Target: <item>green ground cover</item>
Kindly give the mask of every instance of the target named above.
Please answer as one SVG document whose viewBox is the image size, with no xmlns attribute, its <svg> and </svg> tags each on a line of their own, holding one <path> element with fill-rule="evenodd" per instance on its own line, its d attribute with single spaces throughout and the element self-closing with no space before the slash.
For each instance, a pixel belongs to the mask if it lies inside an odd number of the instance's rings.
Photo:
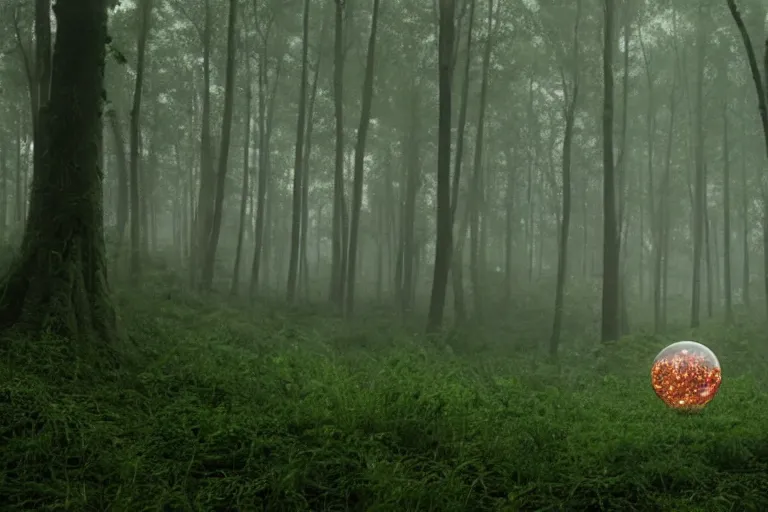
<svg viewBox="0 0 768 512">
<path fill-rule="evenodd" d="M 588 339 L 565 341 L 559 366 L 548 363 L 537 353 L 516 349 L 514 340 L 483 345 L 469 333 L 455 333 L 447 340 L 425 340 L 376 313 L 350 324 L 313 310 L 290 310 L 276 306 L 217 306 L 190 295 L 148 289 L 119 296 L 124 323 L 135 345 L 123 370 L 105 374 L 79 362 L 57 340 L 8 340 L 0 361 L 0 498 L 2 510 L 151 511 L 171 510 L 370 511 L 660 510 L 693 511 L 768 511 L 768 350 L 763 327 L 742 316 L 735 327 L 705 327 L 695 335 L 719 355 L 725 374 L 719 396 L 699 415 L 669 412 L 650 390 L 648 369 L 657 351 L 675 339 L 637 335 L 605 348 Z"/>
</svg>

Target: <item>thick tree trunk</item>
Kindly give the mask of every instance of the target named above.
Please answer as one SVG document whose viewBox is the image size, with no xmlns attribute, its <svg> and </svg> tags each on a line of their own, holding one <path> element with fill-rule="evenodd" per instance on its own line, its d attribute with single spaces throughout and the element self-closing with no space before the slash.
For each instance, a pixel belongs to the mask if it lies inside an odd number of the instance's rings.
<svg viewBox="0 0 768 512">
<path fill-rule="evenodd" d="M 47 138 L 49 152 L 42 157 L 40 171 L 33 176 L 30 211 L 19 258 L 4 281 L 6 292 L 0 300 L 0 328 L 16 327 L 35 332 L 50 332 L 77 340 L 98 342 L 90 347 L 103 347 L 117 340 L 116 315 L 109 297 L 102 216 L 103 197 L 99 153 L 102 136 L 101 114 L 107 20 L 105 0 L 59 0 L 54 8 L 57 24 L 57 35 L 54 48 L 50 102 L 43 112 L 44 124 L 40 126 Z"/>
</svg>

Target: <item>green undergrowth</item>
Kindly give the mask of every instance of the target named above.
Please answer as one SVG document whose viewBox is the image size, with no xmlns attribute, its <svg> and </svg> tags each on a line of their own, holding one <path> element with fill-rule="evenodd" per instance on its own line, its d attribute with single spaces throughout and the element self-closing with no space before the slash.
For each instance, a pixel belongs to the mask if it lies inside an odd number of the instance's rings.
<svg viewBox="0 0 768 512">
<path fill-rule="evenodd" d="M 3 510 L 140 511 L 360 511 L 529 511 L 540 510 L 693 511 L 768 510 L 768 419 L 766 343 L 760 327 L 742 318 L 736 327 L 706 327 L 697 334 L 720 355 L 725 377 L 719 396 L 699 415 L 682 415 L 668 411 L 649 389 L 648 368 L 656 352 L 671 340 L 637 335 L 601 348 L 595 341 L 565 342 L 558 364 L 516 351 L 468 354 L 472 341 L 468 332 L 449 337 L 455 351 L 374 318 L 346 324 L 310 308 L 288 310 L 268 305 L 246 307 L 221 305 L 179 292 L 146 290 L 120 297 L 123 321 L 134 345 L 122 371 L 94 377 L 54 340 L 7 340 L 0 364 L 0 500 Z"/>
</svg>

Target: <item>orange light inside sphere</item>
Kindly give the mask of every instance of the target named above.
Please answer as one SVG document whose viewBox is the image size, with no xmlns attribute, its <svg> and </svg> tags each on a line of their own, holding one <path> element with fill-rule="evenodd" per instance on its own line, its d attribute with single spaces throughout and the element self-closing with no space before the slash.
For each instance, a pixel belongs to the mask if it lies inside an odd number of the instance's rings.
<svg viewBox="0 0 768 512">
<path fill-rule="evenodd" d="M 713 352 L 704 345 L 691 341 L 681 341 L 668 346 L 658 354 L 654 361 L 651 371 L 651 383 L 655 392 L 669 407 L 680 410 L 689 410 L 702 408 L 714 398 L 718 391 L 721 383 L 721 370 L 719 362 Z"/>
</svg>

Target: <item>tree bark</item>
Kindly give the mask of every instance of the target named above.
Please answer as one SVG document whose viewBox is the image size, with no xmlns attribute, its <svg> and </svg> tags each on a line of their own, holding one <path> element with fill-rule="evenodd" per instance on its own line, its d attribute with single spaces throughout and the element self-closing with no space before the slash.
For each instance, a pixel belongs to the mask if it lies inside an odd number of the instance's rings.
<svg viewBox="0 0 768 512">
<path fill-rule="evenodd" d="M 227 50 L 225 80 L 224 103 L 218 164 L 217 181 L 215 187 L 215 194 L 214 207 L 210 235 L 206 243 L 207 250 L 201 277 L 201 290 L 212 290 L 213 283 L 216 255 L 222 223 L 225 186 L 228 167 L 233 111 L 234 88 L 236 65 L 235 67 L 236 43 L 235 39 L 237 11 L 237 0 L 230 0 L 229 7 L 227 37 Z"/>
<path fill-rule="evenodd" d="M 99 152 L 102 136 L 102 101 L 107 20 L 105 0 L 59 0 L 53 8 L 57 24 L 57 34 L 53 55 L 50 102 L 46 108 L 45 125 L 40 127 L 48 138 L 48 154 L 42 155 L 40 172 L 33 174 L 29 217 L 19 256 L 5 279 L 3 296 L 0 300 L 0 329 L 16 328 L 37 333 L 47 332 L 81 342 L 77 345 L 92 350 L 107 348 L 118 339 L 116 315 L 109 294 L 102 216 L 103 198 Z M 116 354 L 113 350 L 107 350 L 111 358 Z"/>
<path fill-rule="evenodd" d="M 455 226 L 461 185 L 461 174 L 463 161 L 470 78 L 470 73 L 472 58 L 472 45 L 475 9 L 476 0 L 468 0 L 469 6 L 469 15 L 467 31 L 466 52 L 464 67 L 462 88 L 457 130 L 455 160 L 451 188 L 451 214 L 452 230 Z M 466 309 L 464 297 L 463 276 L 463 247 L 466 230 L 456 232 L 455 241 L 451 253 L 451 271 L 455 321 L 458 325 L 464 323 L 466 319 Z"/>
<path fill-rule="evenodd" d="M 664 329 L 666 290 L 663 279 L 665 270 L 667 266 L 667 253 L 669 193 L 670 173 L 676 114 L 676 100 L 675 95 L 677 87 L 677 66 L 673 71 L 672 85 L 670 89 L 669 102 L 669 119 L 663 176 L 658 193 L 659 199 L 654 211 L 655 221 L 657 228 L 654 240 L 654 287 L 653 291 L 654 315 L 654 333 L 661 333 Z"/>
<path fill-rule="evenodd" d="M 345 288 L 345 268 L 343 255 L 345 246 L 343 234 L 345 230 L 344 213 L 344 150 L 343 87 L 344 65 L 343 36 L 344 13 L 345 5 L 344 0 L 335 0 L 334 72 L 333 79 L 334 112 L 335 120 L 335 151 L 333 193 L 332 233 L 332 262 L 330 292 L 330 299 L 340 310 L 343 304 L 343 296 Z"/>
<path fill-rule="evenodd" d="M 704 61 L 705 56 L 704 49 L 705 39 L 704 16 L 703 7 L 699 5 L 698 14 L 696 45 L 697 49 L 697 72 L 696 95 L 696 128 L 695 173 L 693 215 L 693 264 L 690 326 L 695 329 L 700 323 L 701 275 L 702 252 L 704 233 L 704 214 L 706 192 L 705 188 L 704 153 L 703 101 Z"/>
<path fill-rule="evenodd" d="M 140 121 L 144 74 L 145 68 L 145 54 L 148 37 L 152 6 L 152 0 L 141 0 L 138 11 L 139 21 L 139 30 L 137 44 L 137 53 L 136 76 L 132 107 L 130 115 L 130 211 L 130 274 L 135 280 L 141 273 L 140 221 L 139 170 Z"/>
<path fill-rule="evenodd" d="M 372 105 L 376 38 L 380 0 L 373 0 L 372 17 L 361 103 L 361 111 L 354 157 L 354 169 L 352 206 L 347 263 L 347 269 L 345 305 L 345 315 L 351 315 L 353 311 L 356 279 L 356 268 L 358 256 L 358 242 L 360 219 L 360 212 L 362 204 L 364 172 L 364 161 L 366 144 Z"/>
<path fill-rule="evenodd" d="M 305 151 L 303 160 L 304 174 L 302 182 L 302 213 L 301 226 L 300 249 L 301 258 L 299 272 L 300 277 L 299 280 L 303 289 L 305 298 L 309 299 L 309 273 L 308 250 L 309 204 L 309 194 L 310 160 L 312 145 L 312 139 L 314 124 L 314 110 L 318 88 L 318 79 L 321 66 L 321 62 L 322 52 L 318 52 L 315 64 L 315 70 L 313 80 L 312 89 L 309 100 L 306 127 L 306 138 Z M 324 41 L 325 23 L 321 30 L 321 42 Z M 316 228 L 319 230 L 320 225 L 318 221 Z"/>
<path fill-rule="evenodd" d="M 35 126 L 38 130 L 34 135 L 35 148 L 34 153 L 34 170 L 38 169 L 40 165 L 39 160 L 41 155 L 45 153 L 47 143 L 44 132 L 38 128 L 46 121 L 41 118 L 44 111 L 40 108 L 46 105 L 49 100 L 50 92 L 51 68 L 51 34 L 50 17 L 51 7 L 50 0 L 35 0 L 35 30 L 36 44 L 35 48 L 36 70 L 35 80 L 38 110 L 32 114 L 37 117 Z"/>
<path fill-rule="evenodd" d="M 573 68 L 572 77 L 572 86 L 569 94 L 564 72 L 563 75 L 562 86 L 565 99 L 564 112 L 565 129 L 562 150 L 562 217 L 560 229 L 554 314 L 552 332 L 550 337 L 549 352 L 551 357 L 556 358 L 561 335 L 565 285 L 567 278 L 568 247 L 571 216 L 571 155 L 574 123 L 579 90 L 579 25 L 581 14 L 581 0 L 577 0 L 574 27 L 572 63 Z"/>
<path fill-rule="evenodd" d="M 727 0 L 728 5 L 735 22 L 740 32 L 747 55 L 758 99 L 758 110 L 763 130 L 764 141 L 766 154 L 768 157 L 768 111 L 767 102 L 763 79 L 762 79 L 750 38 L 734 0 Z M 768 192 L 766 191 L 765 178 L 761 176 L 761 189 L 763 212 L 762 224 L 764 259 L 764 286 L 767 299 L 765 304 L 768 309 Z M 768 64 L 768 38 L 765 42 L 765 57 L 764 66 Z M 768 68 L 765 68 L 766 82 L 768 82 Z"/>
<path fill-rule="evenodd" d="M 437 171 L 436 232 L 435 254 L 432 286 L 427 327 L 427 332 L 438 332 L 442 325 L 452 247 L 452 231 L 453 217 L 451 199 L 450 167 L 451 147 L 451 132 L 453 55 L 455 20 L 455 0 L 441 0 L 439 12 L 439 28 L 438 73 L 439 85 Z"/>
<path fill-rule="evenodd" d="M 197 283 L 200 262 L 205 263 L 207 245 L 212 227 L 216 177 L 213 162 L 210 120 L 211 113 L 210 84 L 211 69 L 210 62 L 212 31 L 212 17 L 210 0 L 204 0 L 204 26 L 202 34 L 203 56 L 203 83 L 201 117 L 200 168 L 200 173 L 197 209 L 194 222 L 195 230 L 194 236 L 195 248 L 191 253 L 190 269 L 193 286 Z"/>
<path fill-rule="evenodd" d="M 728 129 L 728 102 L 725 100 L 723 106 L 723 188 L 722 192 L 723 196 L 723 278 L 724 288 L 725 318 L 727 323 L 732 323 L 733 319 L 732 292 L 731 255 L 731 239 L 730 188 L 731 184 L 730 159 L 730 149 Z"/>
<path fill-rule="evenodd" d="M 236 252 L 230 293 L 233 297 L 239 294 L 240 282 L 240 271 L 242 256 L 242 248 L 244 237 L 246 222 L 247 205 L 249 194 L 250 164 L 249 166 L 251 135 L 251 121 L 252 97 L 250 57 L 248 39 L 248 31 L 245 27 L 244 34 L 244 46 L 243 50 L 246 72 L 245 88 L 246 102 L 243 123 L 244 121 L 243 155 L 243 177 L 241 193 L 241 200 L 238 231 Z"/>
<path fill-rule="evenodd" d="M 478 123 L 476 134 L 472 181 L 468 207 L 470 212 L 469 226 L 470 232 L 470 269 L 475 317 L 481 322 L 484 314 L 484 293 L 485 259 L 481 257 L 480 223 L 481 213 L 484 209 L 484 195 L 482 159 L 489 76 L 493 29 L 494 4 L 492 0 L 488 0 L 487 34 L 483 56 L 482 77 L 479 101 Z"/>
<path fill-rule="evenodd" d="M 615 175 L 613 149 L 613 110 L 614 80 L 613 76 L 614 18 L 614 0 L 605 0 L 604 5 L 603 73 L 604 81 L 602 127 L 603 135 L 603 272 L 601 340 L 605 342 L 617 340 L 620 334 L 619 313 L 619 236 L 617 226 Z"/>
</svg>

